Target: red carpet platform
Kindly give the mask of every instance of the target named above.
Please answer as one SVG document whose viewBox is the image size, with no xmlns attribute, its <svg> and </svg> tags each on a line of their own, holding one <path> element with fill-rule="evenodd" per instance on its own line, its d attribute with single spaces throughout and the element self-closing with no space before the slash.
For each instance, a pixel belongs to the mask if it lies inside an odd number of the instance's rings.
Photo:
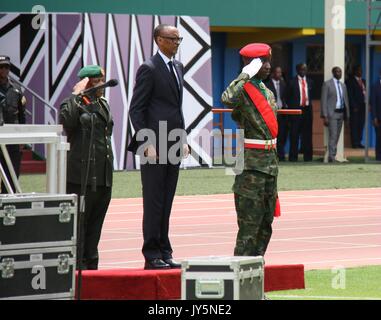
<svg viewBox="0 0 381 320">
<path fill-rule="evenodd" d="M 153 270 L 131 269 L 111 269 L 109 270 L 87 270 L 82 272 L 82 291 L 81 298 L 92 300 L 156 300 L 181 299 L 181 270 L 165 270 L 161 271 Z M 304 265 L 283 265 L 279 266 L 265 266 L 265 292 L 278 290 L 301 289 L 305 289 L 304 274 Z"/>
</svg>

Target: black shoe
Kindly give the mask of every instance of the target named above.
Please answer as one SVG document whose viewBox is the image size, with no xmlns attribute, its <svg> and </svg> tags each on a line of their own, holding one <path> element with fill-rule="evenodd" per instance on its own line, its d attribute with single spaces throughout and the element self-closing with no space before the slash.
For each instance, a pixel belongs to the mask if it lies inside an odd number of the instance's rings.
<svg viewBox="0 0 381 320">
<path fill-rule="evenodd" d="M 357 147 L 357 148 L 364 149 L 365 147 L 361 144 L 360 143 Z"/>
<path fill-rule="evenodd" d="M 145 264 L 144 269 L 148 270 L 161 269 L 169 269 L 170 267 L 170 265 L 164 262 L 162 259 L 156 258 L 157 259 L 147 260 L 146 260 Z"/>
<path fill-rule="evenodd" d="M 181 264 L 177 262 L 171 258 L 172 259 L 165 259 L 164 262 L 168 264 L 168 266 L 169 264 L 171 268 L 181 268 Z"/>
</svg>

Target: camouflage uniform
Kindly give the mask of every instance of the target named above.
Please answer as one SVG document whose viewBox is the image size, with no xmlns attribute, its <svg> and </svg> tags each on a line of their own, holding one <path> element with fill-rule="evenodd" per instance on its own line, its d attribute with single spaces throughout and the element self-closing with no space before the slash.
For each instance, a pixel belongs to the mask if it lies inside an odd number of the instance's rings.
<svg viewBox="0 0 381 320">
<path fill-rule="evenodd" d="M 235 199 L 235 203 L 239 230 L 237 236 L 234 254 L 237 256 L 251 256 L 264 255 L 271 237 L 272 231 L 272 225 L 277 196 L 277 186 L 278 164 L 276 149 L 265 150 L 259 149 L 244 149 L 244 163 L 243 172 L 236 176 L 233 188 Z M 246 82 L 250 81 L 266 98 L 276 115 L 276 102 L 273 93 L 260 81 L 256 79 L 249 79 L 248 74 L 242 73 L 231 83 L 222 95 L 222 102 L 227 105 L 233 108 L 232 117 L 237 124 L 239 128 L 244 129 L 244 134 L 245 138 L 252 139 L 269 140 L 273 139 L 269 130 L 261 115 L 246 92 L 243 88 Z"/>
</svg>

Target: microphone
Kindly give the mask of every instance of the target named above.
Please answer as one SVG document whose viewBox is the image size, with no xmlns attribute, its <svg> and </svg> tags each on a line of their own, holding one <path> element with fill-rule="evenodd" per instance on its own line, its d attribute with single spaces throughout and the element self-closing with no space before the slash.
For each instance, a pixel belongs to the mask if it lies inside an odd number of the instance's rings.
<svg viewBox="0 0 381 320">
<path fill-rule="evenodd" d="M 95 86 L 91 88 L 83 90 L 80 93 L 80 95 L 86 95 L 94 92 L 100 89 L 102 89 L 108 87 L 112 87 L 117 86 L 119 82 L 118 81 L 117 79 L 110 79 L 110 80 L 103 84 Z"/>
</svg>

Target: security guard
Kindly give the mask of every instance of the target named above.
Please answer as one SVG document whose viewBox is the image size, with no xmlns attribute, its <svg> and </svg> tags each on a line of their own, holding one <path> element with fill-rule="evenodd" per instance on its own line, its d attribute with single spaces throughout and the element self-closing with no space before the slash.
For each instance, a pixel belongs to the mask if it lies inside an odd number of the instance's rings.
<svg viewBox="0 0 381 320">
<path fill-rule="evenodd" d="M 113 153 L 111 141 L 113 126 L 113 120 L 107 100 L 103 96 L 103 89 L 95 90 L 91 93 L 84 95 L 83 91 L 104 83 L 104 71 L 99 65 L 84 66 L 77 75 L 81 80 L 75 85 L 72 95 L 63 101 L 60 107 L 60 123 L 62 123 L 70 144 L 67 163 L 67 193 L 75 193 L 79 196 L 81 192 L 81 184 L 85 186 L 85 180 L 87 175 L 85 199 L 85 208 L 84 221 L 82 232 L 83 257 L 81 269 L 97 269 L 99 260 L 98 251 L 98 245 L 105 216 L 111 199 L 113 172 Z"/>
<path fill-rule="evenodd" d="M 233 81 L 222 94 L 222 102 L 227 105 L 233 107 L 232 117 L 239 127 L 244 130 L 244 164 L 242 173 L 236 176 L 233 187 L 238 224 L 239 228 L 234 252 L 235 256 L 264 256 L 272 234 L 272 224 L 274 216 L 278 216 L 280 212 L 279 202 L 277 200 L 277 186 L 278 164 L 276 145 L 276 140 L 278 132 L 278 127 L 276 115 L 276 103 L 273 93 L 263 84 L 262 80 L 266 79 L 270 73 L 271 48 L 266 44 L 254 43 L 248 45 L 241 49 L 240 54 L 242 55 L 245 66 L 238 78 Z"/>
<path fill-rule="evenodd" d="M 25 124 L 25 110 L 26 100 L 21 90 L 21 87 L 10 79 L 9 80 L 9 75 L 11 63 L 9 57 L 4 55 L 0 55 L 0 126 L 4 124 Z M 20 172 L 21 156 L 20 145 L 7 145 L 7 149 L 17 177 L 19 177 Z M 0 150 L 0 161 L 14 192 L 15 188 L 12 180 L 2 152 Z M 1 183 L 1 193 L 7 193 L 4 183 Z"/>
</svg>

